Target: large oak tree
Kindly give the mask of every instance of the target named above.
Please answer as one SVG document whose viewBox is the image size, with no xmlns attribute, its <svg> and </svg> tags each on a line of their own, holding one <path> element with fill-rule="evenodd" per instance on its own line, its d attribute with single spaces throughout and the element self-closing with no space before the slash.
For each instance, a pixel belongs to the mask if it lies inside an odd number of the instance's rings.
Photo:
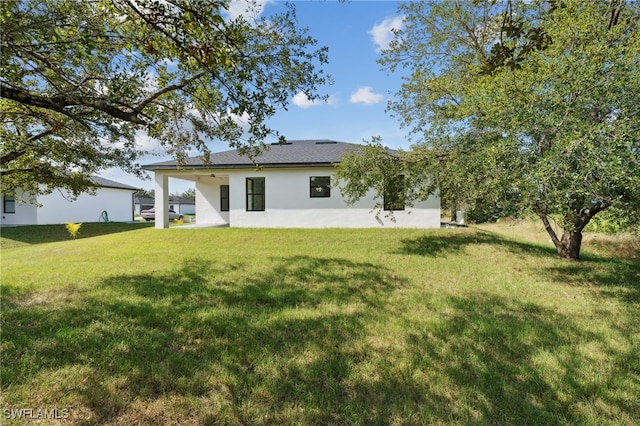
<svg viewBox="0 0 640 426">
<path fill-rule="evenodd" d="M 193 148 L 207 156 L 207 141 L 219 139 L 252 155 L 262 148 L 262 140 L 278 133 L 264 125 L 278 108 L 286 108 L 291 96 L 301 91 L 312 99 L 318 98 L 317 89 L 328 80 L 319 67 L 327 61 L 327 48 L 318 48 L 306 29 L 298 28 L 293 6 L 280 15 L 258 19 L 250 13 L 233 19 L 227 14 L 229 0 L 5 0 L 0 3 L 1 52 L 0 73 L 1 148 L 0 153 L 3 192 L 7 194 L 48 192 L 55 188 L 64 188 L 76 194 L 91 187 L 90 175 L 108 167 L 118 167 L 135 173 L 140 171 L 136 162 L 142 152 L 137 139 L 141 134 L 153 138 L 179 159 Z M 254 11 L 261 5 L 255 1 Z"/>
<path fill-rule="evenodd" d="M 390 173 L 404 173 L 419 190 L 406 194 L 408 202 L 439 187 L 445 199 L 473 206 L 476 202 L 500 204 L 508 202 L 533 211 L 542 220 L 561 258 L 579 259 L 583 229 L 595 215 L 610 208 L 636 216 L 640 207 L 640 8 L 637 2 L 620 0 L 577 1 L 565 0 L 541 1 L 461 1 L 410 2 L 399 7 L 406 23 L 388 50 L 383 53 L 380 63 L 391 72 L 405 70 L 404 84 L 388 107 L 419 141 L 410 151 L 389 155 L 379 143 L 344 159 L 340 173 L 347 194 L 354 199 Z M 558 235 L 552 225 L 555 220 L 563 230 Z"/>
</svg>

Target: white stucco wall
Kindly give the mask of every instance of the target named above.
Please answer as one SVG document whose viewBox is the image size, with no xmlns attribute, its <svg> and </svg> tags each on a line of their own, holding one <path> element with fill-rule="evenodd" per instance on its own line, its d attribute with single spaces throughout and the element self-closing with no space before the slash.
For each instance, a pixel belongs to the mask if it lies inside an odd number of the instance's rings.
<svg viewBox="0 0 640 426">
<path fill-rule="evenodd" d="M 411 208 L 394 212 L 395 221 L 385 215 L 389 212 L 381 212 L 378 218 L 372 209 L 375 203 L 373 196 L 365 197 L 352 206 L 348 206 L 341 195 L 338 188 L 332 188 L 330 198 L 310 198 L 310 176 L 333 176 L 333 168 L 302 168 L 294 169 L 229 170 L 230 202 L 229 224 L 233 227 L 292 227 L 311 228 L 334 227 L 389 227 L 436 228 L 440 226 L 440 199 L 434 195 L 427 200 L 417 203 Z M 264 177 L 266 204 L 264 212 L 246 211 L 246 177 Z M 219 199 L 219 193 L 215 194 L 215 189 L 211 189 L 214 201 Z M 199 222 L 203 216 L 198 210 L 197 216 Z"/>
<path fill-rule="evenodd" d="M 188 215 L 186 214 L 192 215 L 196 213 L 195 205 L 193 204 L 184 204 L 172 203 L 170 200 L 169 204 L 170 208 L 173 207 L 174 211 L 181 214 L 186 215 Z"/>
<path fill-rule="evenodd" d="M 4 213 L 4 194 L 0 194 L 0 203 L 2 203 L 2 213 L 0 221 L 0 225 L 31 225 L 37 223 L 37 209 L 36 205 L 27 203 L 21 203 L 15 202 L 15 213 Z"/>
<path fill-rule="evenodd" d="M 228 184 L 228 179 L 224 178 L 205 176 L 200 176 L 196 182 L 195 188 L 196 198 L 196 222 L 200 225 L 206 225 L 217 226 L 229 224 L 229 212 L 220 212 L 220 185 Z"/>
<path fill-rule="evenodd" d="M 50 194 L 39 196 L 37 200 L 41 207 L 29 204 L 20 205 L 16 202 L 16 213 L 11 215 L 3 213 L 2 224 L 36 224 L 40 225 L 49 224 L 60 224 L 68 222 L 98 222 L 103 211 L 107 212 L 109 220 L 113 222 L 125 222 L 133 220 L 133 191 L 113 188 L 99 188 L 94 195 L 83 193 L 76 199 L 72 201 L 65 198 L 59 190 Z"/>
</svg>

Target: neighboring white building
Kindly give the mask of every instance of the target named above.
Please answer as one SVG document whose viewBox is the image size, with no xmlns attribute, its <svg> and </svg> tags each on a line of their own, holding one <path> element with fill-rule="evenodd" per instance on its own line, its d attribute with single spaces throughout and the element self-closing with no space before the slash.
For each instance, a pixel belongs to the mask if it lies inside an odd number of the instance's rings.
<svg viewBox="0 0 640 426">
<path fill-rule="evenodd" d="M 143 210 L 147 210 L 153 208 L 155 202 L 153 198 L 141 197 L 134 197 L 134 214 L 138 216 L 140 215 Z"/>
<path fill-rule="evenodd" d="M 195 201 L 187 199 L 177 196 L 169 196 L 169 208 L 172 209 L 177 213 L 184 215 L 192 215 L 196 214 Z"/>
<path fill-rule="evenodd" d="M 0 225 L 29 225 L 60 224 L 70 222 L 98 222 L 107 218 L 112 222 L 126 222 L 133 221 L 134 212 L 133 195 L 137 188 L 95 176 L 90 178 L 99 186 L 94 195 L 83 193 L 74 200 L 70 200 L 68 194 L 58 190 L 46 195 L 37 196 L 36 203 L 41 205 L 26 203 L 20 203 L 11 197 L 1 194 L 2 204 L 2 213 Z"/>
<path fill-rule="evenodd" d="M 373 210 L 375 203 L 373 195 L 363 198 L 353 205 L 348 205 L 338 189 L 333 187 L 335 166 L 343 155 L 359 147 L 359 145 L 325 140 L 304 140 L 272 145 L 256 159 L 256 165 L 247 157 L 240 155 L 234 150 L 211 154 L 209 163 L 205 164 L 201 158 L 188 158 L 185 164 L 179 165 L 173 161 L 152 164 L 142 167 L 155 173 L 155 194 L 156 228 L 168 228 L 168 217 L 157 212 L 167 212 L 169 207 L 168 184 L 169 178 L 182 179 L 195 182 L 196 197 L 195 210 L 198 225 L 245 227 L 321 228 L 326 227 L 387 227 L 438 228 L 440 224 L 440 200 L 438 195 L 432 195 L 425 201 L 418 201 L 410 208 L 404 208 L 403 200 L 393 211 L 395 221 L 383 214 L 377 215 Z"/>
<path fill-rule="evenodd" d="M 178 196 L 169 196 L 169 208 L 182 215 L 195 215 L 195 201 Z M 154 198 L 135 197 L 134 202 L 134 211 L 136 215 L 140 215 L 143 210 L 147 210 L 153 208 L 155 203 Z"/>
</svg>

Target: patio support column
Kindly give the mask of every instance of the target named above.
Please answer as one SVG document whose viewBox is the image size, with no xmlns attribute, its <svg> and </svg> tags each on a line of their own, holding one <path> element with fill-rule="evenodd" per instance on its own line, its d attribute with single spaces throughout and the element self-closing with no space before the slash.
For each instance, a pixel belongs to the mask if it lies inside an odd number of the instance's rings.
<svg viewBox="0 0 640 426">
<path fill-rule="evenodd" d="M 162 173 L 156 171 L 155 174 L 155 228 L 160 229 L 169 228 L 169 219 L 168 212 L 169 208 L 168 191 L 168 176 Z"/>
</svg>

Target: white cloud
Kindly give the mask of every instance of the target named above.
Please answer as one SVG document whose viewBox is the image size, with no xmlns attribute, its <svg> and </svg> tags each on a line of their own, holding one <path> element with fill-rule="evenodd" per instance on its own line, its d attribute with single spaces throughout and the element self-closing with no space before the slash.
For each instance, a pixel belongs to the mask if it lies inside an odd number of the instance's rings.
<svg viewBox="0 0 640 426">
<path fill-rule="evenodd" d="M 135 136 L 136 148 L 140 150 L 145 151 L 153 155 L 159 155 L 165 153 L 165 149 L 161 145 L 158 140 L 150 137 L 145 130 L 139 130 Z"/>
<path fill-rule="evenodd" d="M 251 124 L 251 118 L 249 114 L 245 111 L 242 115 L 235 114 L 228 110 L 227 113 L 231 118 L 242 130 L 243 134 L 247 134 L 249 132 Z"/>
<path fill-rule="evenodd" d="M 242 15 L 248 22 L 255 22 L 263 12 L 266 5 L 273 0 L 231 0 L 227 13 L 227 19 L 233 20 Z"/>
<path fill-rule="evenodd" d="M 352 103 L 361 103 L 367 105 L 372 105 L 380 103 L 384 98 L 383 94 L 378 94 L 373 92 L 373 88 L 369 86 L 362 86 L 356 91 L 352 94 L 349 100 Z"/>
<path fill-rule="evenodd" d="M 306 109 L 313 106 L 326 105 L 333 105 L 336 103 L 336 99 L 334 97 L 330 97 L 326 102 L 320 101 L 316 99 L 312 100 L 303 92 L 298 92 L 291 101 L 295 105 L 301 108 Z"/>
<path fill-rule="evenodd" d="M 325 100 L 325 104 L 332 106 L 337 106 L 339 103 L 339 97 L 336 95 L 330 95 L 326 101 Z"/>
<path fill-rule="evenodd" d="M 395 36 L 392 30 L 401 30 L 404 23 L 404 16 L 397 16 L 395 17 L 387 18 L 379 24 L 377 24 L 368 32 L 372 36 L 372 40 L 376 47 L 376 51 L 379 52 L 388 48 Z"/>
</svg>

